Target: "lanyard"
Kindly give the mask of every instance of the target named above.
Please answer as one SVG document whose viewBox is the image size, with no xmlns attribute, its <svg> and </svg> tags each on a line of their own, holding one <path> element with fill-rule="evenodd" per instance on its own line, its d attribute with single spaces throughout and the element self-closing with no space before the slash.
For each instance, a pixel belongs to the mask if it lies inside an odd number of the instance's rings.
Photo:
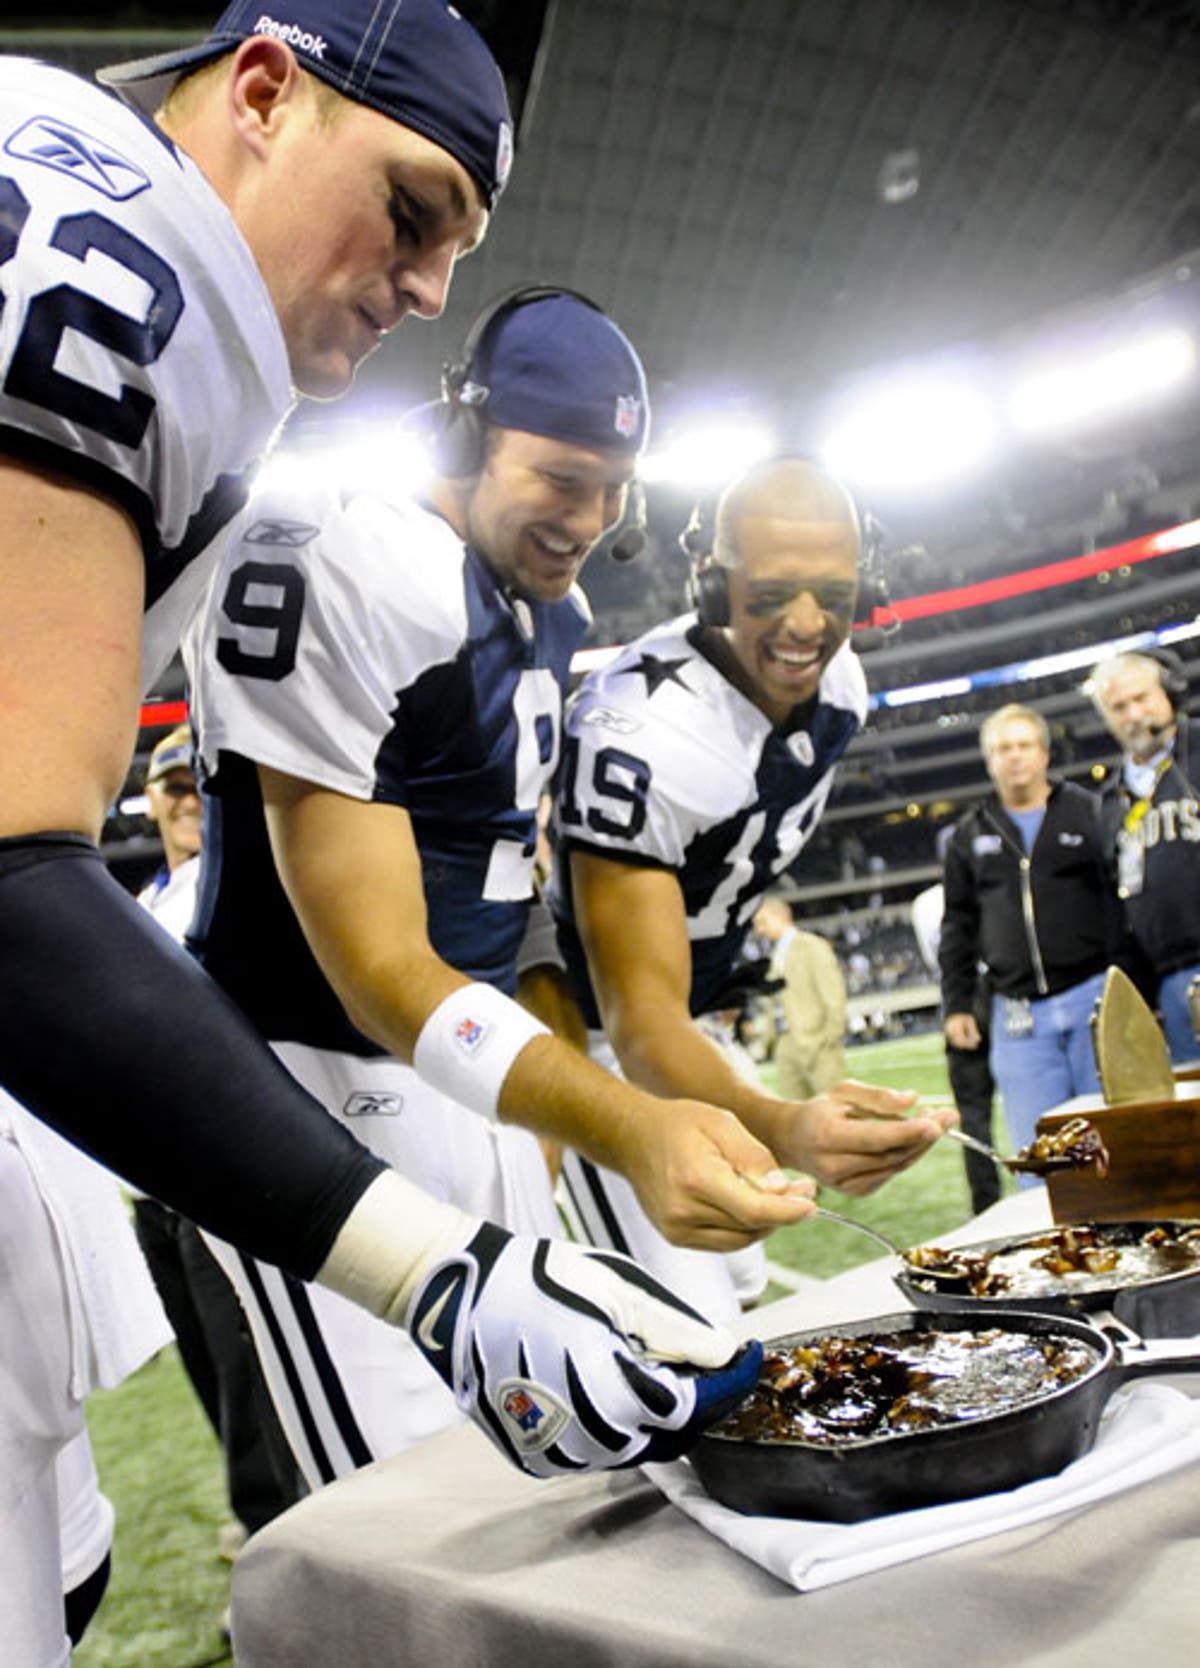
<svg viewBox="0 0 1200 1668">
<path fill-rule="evenodd" d="M 1147 794 L 1133 802 L 1126 814 L 1123 825 L 1126 832 L 1132 834 L 1137 831 L 1149 808 L 1159 784 L 1173 762 L 1172 754 L 1168 752 L 1156 767 L 1154 780 Z"/>
</svg>

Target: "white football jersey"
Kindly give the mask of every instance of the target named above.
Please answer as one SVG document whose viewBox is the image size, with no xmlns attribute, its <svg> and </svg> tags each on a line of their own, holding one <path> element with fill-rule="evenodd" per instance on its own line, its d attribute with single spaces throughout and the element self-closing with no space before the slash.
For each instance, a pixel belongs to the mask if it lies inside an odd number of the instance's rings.
<svg viewBox="0 0 1200 1668">
<path fill-rule="evenodd" d="M 305 946 L 276 877 L 267 844 L 255 766 L 264 765 L 348 797 L 405 807 L 420 855 L 431 943 L 444 960 L 469 975 L 511 991 L 532 893 L 537 806 L 559 760 L 562 707 L 571 661 L 591 617 L 581 591 L 553 604 L 510 600 L 489 568 L 440 516 L 411 501 L 393 504 L 368 495 L 342 496 L 321 489 L 256 496 L 226 550 L 207 606 L 184 640 L 207 801 L 202 898 L 193 940 L 207 968 L 270 1038 L 359 1053 L 363 1049 Z"/>
<path fill-rule="evenodd" d="M 111 497 L 127 511 L 139 530 L 145 555 L 146 615 L 143 639 L 143 687 L 150 689 L 169 659 L 214 558 L 197 559 L 241 504 L 247 471 L 263 454 L 292 401 L 286 346 L 258 269 L 230 214 L 198 169 L 159 130 L 104 91 L 62 70 L 28 60 L 1 58 L 0 80 L 0 452 L 71 475 Z"/>
<path fill-rule="evenodd" d="M 564 930 L 563 947 L 578 986 L 586 992 L 586 967 L 574 928 L 563 854 L 575 846 L 587 846 L 619 860 L 665 867 L 677 873 L 684 896 L 693 964 L 692 1011 L 701 1012 L 732 971 L 751 916 L 771 882 L 794 863 L 818 821 L 832 787 L 835 765 L 866 718 L 867 690 L 860 662 L 848 645 L 842 646 L 822 675 L 816 701 L 798 706 L 788 726 L 778 728 L 701 652 L 694 614 L 658 626 L 625 648 L 611 664 L 587 676 L 569 707 L 555 821 L 559 859 L 551 901 Z M 599 1023 L 588 991 L 589 1023 Z"/>
</svg>

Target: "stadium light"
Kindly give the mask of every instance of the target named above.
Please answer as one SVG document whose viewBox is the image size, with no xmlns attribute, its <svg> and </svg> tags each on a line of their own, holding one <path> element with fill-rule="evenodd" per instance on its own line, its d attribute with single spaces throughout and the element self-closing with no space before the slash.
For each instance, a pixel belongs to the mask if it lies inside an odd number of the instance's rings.
<svg viewBox="0 0 1200 1668">
<path fill-rule="evenodd" d="M 724 420 L 701 424 L 682 430 L 661 449 L 648 454 L 642 462 L 640 473 L 643 480 L 707 490 L 718 490 L 743 471 L 777 451 L 777 439 L 767 426 L 755 421 Z"/>
<path fill-rule="evenodd" d="M 1196 347 L 1193 338 L 1183 329 L 1173 328 L 1138 337 L 1110 350 L 1067 362 L 1047 363 L 1023 376 L 1012 389 L 1008 401 L 1008 417 L 1015 431 L 1037 439 L 1096 424 L 1149 403 L 1171 392 L 1195 375 Z"/>
<path fill-rule="evenodd" d="M 862 487 L 924 490 L 982 469 L 994 455 L 996 436 L 994 418 L 984 391 L 962 375 L 914 374 L 896 382 L 850 409 L 832 429 L 820 450 L 823 460 L 832 473 Z"/>
<path fill-rule="evenodd" d="M 954 678 L 882 692 L 877 699 L 888 707 L 895 708 L 916 703 L 949 698 L 970 693 L 975 683 L 970 676 Z"/>
<path fill-rule="evenodd" d="M 282 448 L 267 459 L 255 480 L 255 493 L 268 490 L 283 497 L 319 483 L 350 490 L 369 490 L 387 498 L 402 499 L 420 492 L 432 476 L 432 462 L 426 445 L 419 432 L 396 423 L 382 423 L 377 420 L 356 423 L 333 445 L 302 444 Z"/>
</svg>

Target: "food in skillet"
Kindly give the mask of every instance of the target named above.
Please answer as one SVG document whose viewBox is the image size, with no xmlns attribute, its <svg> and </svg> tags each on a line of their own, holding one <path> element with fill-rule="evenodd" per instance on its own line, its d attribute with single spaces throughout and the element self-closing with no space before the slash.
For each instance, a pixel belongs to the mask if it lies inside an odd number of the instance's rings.
<svg viewBox="0 0 1200 1668">
<path fill-rule="evenodd" d="M 900 1331 L 881 1337 L 825 1337 L 767 1353 L 755 1391 L 713 1429 L 713 1434 L 758 1442 L 801 1442 L 835 1446 L 949 1426 L 1014 1410 L 1040 1399 L 1086 1374 L 1098 1360 L 1095 1349 L 1076 1337 L 1047 1332 L 1029 1333 L 990 1328 L 977 1331 Z"/>
<path fill-rule="evenodd" d="M 910 1248 L 904 1252 L 904 1258 L 910 1268 L 927 1274 L 941 1286 L 952 1284 L 974 1292 L 981 1281 L 986 1281 L 988 1274 L 988 1257 L 986 1253 L 953 1250 L 935 1245 L 924 1245 Z"/>
<path fill-rule="evenodd" d="M 972 1297 L 1003 1297 L 1006 1301 L 1128 1286 L 1186 1271 L 1200 1271 L 1200 1224 L 1164 1223 L 1147 1229 L 1126 1224 L 1063 1226 L 990 1250 L 946 1251 L 934 1246 L 913 1248 L 906 1257 L 918 1285 L 924 1273 L 930 1276 L 929 1289 L 944 1285 L 946 1275 L 962 1275 Z"/>
<path fill-rule="evenodd" d="M 1058 1170 L 1094 1167 L 1100 1176 L 1106 1175 L 1109 1167 L 1109 1154 L 1097 1129 L 1084 1118 L 1072 1118 L 1055 1130 L 1038 1135 L 1033 1142 L 1021 1148 L 1008 1163 L 1009 1170 L 1044 1176 Z"/>
</svg>

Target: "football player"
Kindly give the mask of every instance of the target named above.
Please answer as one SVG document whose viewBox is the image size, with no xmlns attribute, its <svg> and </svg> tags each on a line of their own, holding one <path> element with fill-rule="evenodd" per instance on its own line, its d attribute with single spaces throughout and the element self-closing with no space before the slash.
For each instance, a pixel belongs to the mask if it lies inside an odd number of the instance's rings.
<svg viewBox="0 0 1200 1668">
<path fill-rule="evenodd" d="M 861 539 L 855 507 L 841 485 L 803 460 L 781 460 L 751 470 L 722 495 L 711 532 L 700 517 L 691 532 L 696 610 L 646 633 L 584 682 L 569 711 L 556 817 L 558 862 L 551 897 L 576 990 L 594 1035 L 594 1053 L 653 1094 L 702 1096 L 733 1111 L 779 1160 L 851 1193 L 868 1193 L 921 1154 L 953 1119 L 951 1111 L 901 1118 L 916 1097 L 849 1081 L 809 1101 L 787 1102 L 748 1080 L 696 1022 L 728 983 L 755 911 L 770 884 L 794 864 L 822 814 L 838 761 L 865 718 L 867 686 L 848 639 L 854 615 Z M 564 1156 L 563 1177 L 570 1218 L 578 1236 L 626 1251 L 672 1280 L 706 1314 L 733 1315 L 739 1298 L 723 1260 L 667 1244 L 646 1218 L 627 1183 L 577 1153 Z"/>
<path fill-rule="evenodd" d="M 591 619 L 576 577 L 591 548 L 620 520 L 648 425 L 646 386 L 638 356 L 612 320 L 576 293 L 530 286 L 488 308 L 447 378 L 448 397 L 429 414 L 439 474 L 421 501 L 321 488 L 261 495 L 221 567 L 210 609 L 186 646 L 210 820 L 195 941 L 205 965 L 335 1118 L 408 1176 L 471 1212 L 524 1232 L 553 1236 L 561 1231 L 544 1158 L 532 1130 L 571 1143 L 626 1174 L 655 1221 L 689 1243 L 736 1246 L 812 1210 L 808 1183 L 773 1191 L 774 1158 L 725 1111 L 688 1102 L 664 1106 L 601 1070 L 511 1001 L 532 895 L 538 807 L 557 762 L 568 667 Z M 404 1338 L 343 1303 L 224 1250 L 221 1255 L 246 1305 L 295 1453 L 312 1485 L 395 1450 L 458 1416 L 441 1382 Z"/>
<path fill-rule="evenodd" d="M 557 1447 L 535 1441 L 522 1462 L 532 1470 L 633 1459 L 665 1431 L 671 1444 L 711 1391 L 745 1375 L 687 1378 L 657 1366 L 665 1412 L 651 1412 L 618 1367 L 632 1330 L 647 1347 L 713 1365 L 728 1360 L 732 1344 L 661 1298 L 648 1304 L 620 1272 L 576 1259 L 594 1306 L 566 1308 L 534 1274 L 536 1249 L 431 1201 L 349 1137 L 291 1080 L 232 1005 L 106 873 L 96 839 L 127 771 L 143 689 L 155 681 L 212 569 L 200 554 L 240 506 L 249 473 L 299 392 L 328 397 L 405 314 L 437 315 L 456 260 L 482 238 L 512 152 L 509 118 L 498 68 L 478 37 L 444 0 L 380 7 L 368 0 L 294 0 L 285 23 L 239 0 L 199 46 L 126 68 L 112 78 L 150 109 L 168 94 L 154 122 L 64 71 L 18 59 L 0 61 L 0 667 L 0 1059 L 4 1085 L 41 1118 L 158 1197 L 305 1277 L 316 1274 L 391 1319 L 417 1325 L 466 1406 L 492 1399 L 494 1374 L 541 1378 L 560 1412 Z M 81 1428 L 87 1356 L 68 1326 L 52 1202 L 0 1112 L 0 1349 L 0 1565 L 6 1650 L 27 1668 L 65 1660 L 55 1523 L 54 1456 Z M 585 1398 L 626 1434 L 611 1450 L 581 1432 L 561 1345 L 577 1359 Z M 554 1347 L 517 1364 L 514 1314 Z"/>
</svg>

